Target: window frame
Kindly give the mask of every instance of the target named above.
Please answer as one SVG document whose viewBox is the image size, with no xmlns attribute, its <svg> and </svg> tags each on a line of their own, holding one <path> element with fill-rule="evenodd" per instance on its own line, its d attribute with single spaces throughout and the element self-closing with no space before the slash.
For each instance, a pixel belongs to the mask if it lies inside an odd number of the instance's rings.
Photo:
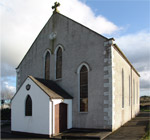
<svg viewBox="0 0 150 140">
<path fill-rule="evenodd" d="M 55 80 L 61 80 L 63 75 L 63 57 L 64 47 L 61 45 L 57 45 L 56 49 L 55 47 L 55 53 L 54 51 L 55 57 Z M 56 75 L 57 77 L 57 52 L 59 48 L 62 50 L 62 58 L 61 62 L 62 60 L 61 65 L 62 65 L 61 68 L 61 78 L 57 78 Z"/>
<path fill-rule="evenodd" d="M 138 91 L 138 81 L 137 83 L 137 94 L 136 92 L 137 95 L 136 102 L 138 105 L 138 99 L 139 101 L 138 96 L 139 96 Z"/>
<path fill-rule="evenodd" d="M 51 69 L 50 71 L 51 59 L 51 52 L 48 48 L 44 53 L 44 57 L 43 55 L 44 59 L 44 63 L 43 61 L 44 65 L 43 70 L 43 75 L 44 79 L 46 79 L 45 74 L 45 68 L 46 58 L 46 54 L 49 53 L 50 55 L 50 57 L 49 64 L 50 62 L 49 67 L 49 81 L 50 79 L 50 73 Z"/>
<path fill-rule="evenodd" d="M 124 96 L 125 98 L 124 93 L 125 93 L 124 90 L 125 89 L 124 86 L 124 70 L 122 68 L 122 109 L 124 109 L 125 105 L 125 101 Z"/>
<path fill-rule="evenodd" d="M 133 78 L 133 105 L 135 105 L 135 97 L 136 99 L 135 94 L 135 80 Z"/>
<path fill-rule="evenodd" d="M 82 67 L 85 66 L 87 69 L 87 80 L 89 84 L 89 81 L 89 73 L 90 69 L 88 64 L 87 63 L 84 63 L 80 64 L 80 65 L 77 70 L 78 78 L 78 109 L 79 113 L 88 113 L 89 106 L 89 102 L 87 101 L 88 102 L 87 104 L 88 108 L 87 106 L 87 111 L 85 111 L 85 112 L 80 110 L 80 72 Z M 87 93 L 87 100 L 88 98 L 88 93 Z M 89 85 L 88 83 L 87 86 L 89 87 Z M 89 89 L 88 87 L 88 91 L 86 92 L 90 91 L 89 90 Z"/>
<path fill-rule="evenodd" d="M 56 55 L 56 79 L 61 79 L 62 78 L 62 50 L 60 46 L 57 50 Z M 59 49 L 61 52 L 60 51 L 61 54 L 59 54 Z"/>
<path fill-rule="evenodd" d="M 131 104 L 131 85 L 130 74 L 129 77 L 129 107 Z"/>
</svg>

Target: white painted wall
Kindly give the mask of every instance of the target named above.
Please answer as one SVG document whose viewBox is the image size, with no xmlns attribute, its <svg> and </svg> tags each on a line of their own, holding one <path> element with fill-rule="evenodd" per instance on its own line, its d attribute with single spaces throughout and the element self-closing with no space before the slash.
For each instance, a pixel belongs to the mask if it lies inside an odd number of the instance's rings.
<svg viewBox="0 0 150 140">
<path fill-rule="evenodd" d="M 67 127 L 68 129 L 72 128 L 72 99 L 63 99 L 65 100 L 59 99 L 52 99 L 53 103 L 53 132 L 55 135 L 55 105 L 60 103 L 64 103 L 68 105 L 67 114 Z"/>
<path fill-rule="evenodd" d="M 50 137 L 53 133 L 52 128 L 52 101 L 50 101 L 49 108 L 49 131 Z"/>
<path fill-rule="evenodd" d="M 14 131 L 25 132 L 32 133 L 45 134 L 49 135 L 50 134 L 50 130 L 49 129 L 51 121 L 49 121 L 51 118 L 49 109 L 51 105 L 50 101 L 49 96 L 44 93 L 30 78 L 27 78 L 25 82 L 23 84 L 14 98 L 13 98 L 11 106 L 12 107 L 11 118 L 12 119 L 11 123 L 11 130 Z M 32 100 L 32 116 L 25 116 L 25 102 L 27 95 L 30 95 Z M 26 85 L 29 84 L 31 85 L 31 87 L 29 91 L 26 90 Z"/>
<path fill-rule="evenodd" d="M 112 81 L 113 93 L 112 91 L 113 97 L 113 117 L 112 115 L 113 123 L 113 130 L 115 130 L 128 121 L 132 119 L 131 118 L 135 117 L 135 115 L 139 113 L 139 77 L 131 67 L 124 59 L 114 48 L 112 45 L 111 49 L 112 53 Z M 124 71 L 124 108 L 122 108 L 122 68 Z M 133 101 L 133 80 L 138 84 L 138 88 L 136 84 L 135 91 L 135 97 L 138 97 L 135 99 L 136 103 L 134 105 Z M 129 86 L 129 75 L 130 77 L 130 89 Z M 129 92 L 129 88 L 130 90 L 130 95 Z M 130 105 L 129 103 L 130 100 Z"/>
</svg>

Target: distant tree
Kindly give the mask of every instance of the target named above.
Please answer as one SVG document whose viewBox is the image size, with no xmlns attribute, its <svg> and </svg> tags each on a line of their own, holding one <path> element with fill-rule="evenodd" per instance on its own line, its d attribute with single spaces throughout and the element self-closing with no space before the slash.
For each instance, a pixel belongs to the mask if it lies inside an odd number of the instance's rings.
<svg viewBox="0 0 150 140">
<path fill-rule="evenodd" d="M 5 100 L 9 100 L 13 97 L 14 93 L 12 91 L 6 90 L 2 90 L 1 93 L 1 99 Z"/>
<path fill-rule="evenodd" d="M 2 90 L 1 93 L 1 109 L 5 108 L 4 107 L 4 105 L 6 105 L 10 107 L 10 101 L 14 95 L 14 93 L 10 90 L 9 90 L 5 89 L 7 90 Z"/>
<path fill-rule="evenodd" d="M 6 101 L 2 99 L 1 102 L 1 109 L 3 109 L 3 106 L 5 102 Z"/>
</svg>

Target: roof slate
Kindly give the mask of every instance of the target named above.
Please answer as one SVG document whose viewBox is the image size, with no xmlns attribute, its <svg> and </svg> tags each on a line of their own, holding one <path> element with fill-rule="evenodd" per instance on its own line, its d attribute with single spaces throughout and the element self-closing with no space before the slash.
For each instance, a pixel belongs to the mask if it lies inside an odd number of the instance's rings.
<svg viewBox="0 0 150 140">
<path fill-rule="evenodd" d="M 51 99 L 70 99 L 74 98 L 70 95 L 63 89 L 53 81 L 49 80 L 41 79 L 42 78 L 37 78 L 30 76 L 28 77 L 35 82 Z"/>
</svg>

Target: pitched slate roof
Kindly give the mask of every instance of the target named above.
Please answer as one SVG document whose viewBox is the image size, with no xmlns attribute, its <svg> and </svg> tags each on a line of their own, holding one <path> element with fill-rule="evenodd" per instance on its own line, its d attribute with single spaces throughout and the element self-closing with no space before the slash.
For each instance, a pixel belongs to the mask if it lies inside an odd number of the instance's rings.
<svg viewBox="0 0 150 140">
<path fill-rule="evenodd" d="M 41 79 L 42 78 L 37 78 L 30 76 L 28 77 L 39 86 L 51 99 L 70 99 L 74 98 L 70 95 L 63 89 L 53 81 L 49 80 Z"/>
</svg>

